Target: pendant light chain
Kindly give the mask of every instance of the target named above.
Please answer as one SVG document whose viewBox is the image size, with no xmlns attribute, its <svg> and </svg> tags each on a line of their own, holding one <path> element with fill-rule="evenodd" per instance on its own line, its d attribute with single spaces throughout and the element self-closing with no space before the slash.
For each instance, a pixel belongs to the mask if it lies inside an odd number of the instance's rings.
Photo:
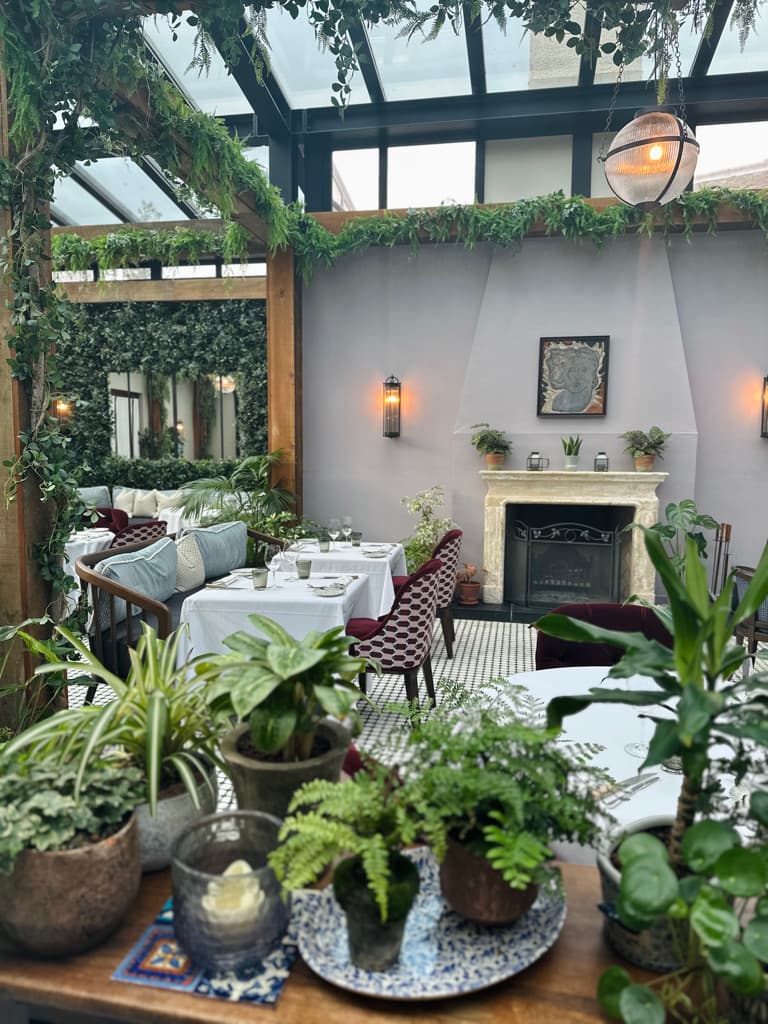
<svg viewBox="0 0 768 1024">
<path fill-rule="evenodd" d="M 679 40 L 679 34 L 675 33 L 672 42 L 672 49 L 675 62 L 678 83 L 679 103 L 679 118 L 687 127 L 686 104 L 684 92 L 682 68 Z"/>
<path fill-rule="evenodd" d="M 625 64 L 623 61 L 619 67 L 617 78 L 612 93 L 607 114 L 606 123 L 603 132 L 600 149 L 598 157 L 598 162 L 605 163 L 608 148 L 610 143 L 609 140 L 611 129 L 619 92 L 625 68 Z"/>
</svg>

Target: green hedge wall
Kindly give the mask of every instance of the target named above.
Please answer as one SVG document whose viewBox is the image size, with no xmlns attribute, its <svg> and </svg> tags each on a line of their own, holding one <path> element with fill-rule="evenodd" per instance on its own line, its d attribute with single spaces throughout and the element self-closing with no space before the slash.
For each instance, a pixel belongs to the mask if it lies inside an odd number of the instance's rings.
<svg viewBox="0 0 768 1024">
<path fill-rule="evenodd" d="M 111 487 L 117 485 L 133 488 L 166 490 L 179 488 L 184 484 L 196 479 L 231 475 L 238 463 L 234 460 L 208 459 L 190 460 L 167 457 L 162 459 L 128 458 L 111 456 L 102 460 L 98 468 L 91 468 L 84 474 L 82 482 L 84 486 L 104 484 Z"/>
</svg>

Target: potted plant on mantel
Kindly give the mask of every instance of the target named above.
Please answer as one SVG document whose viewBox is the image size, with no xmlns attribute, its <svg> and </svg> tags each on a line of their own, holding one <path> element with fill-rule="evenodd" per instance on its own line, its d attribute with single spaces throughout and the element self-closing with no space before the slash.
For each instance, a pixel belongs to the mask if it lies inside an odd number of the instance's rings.
<svg viewBox="0 0 768 1024">
<path fill-rule="evenodd" d="M 715 601 L 710 598 L 702 552 L 694 537 L 686 537 L 684 564 L 681 571 L 665 548 L 663 538 L 651 528 L 643 528 L 646 549 L 665 587 L 670 605 L 653 609 L 674 638 L 672 650 L 639 634 L 617 632 L 558 615 L 546 615 L 535 623 L 540 630 L 566 640 L 611 643 L 625 651 L 623 658 L 606 673 L 617 680 L 642 675 L 653 685 L 641 690 L 595 688 L 582 695 L 555 698 L 548 707 L 548 724 L 559 728 L 564 717 L 597 703 L 621 703 L 639 708 L 662 708 L 660 716 L 650 715 L 656 726 L 643 767 L 653 767 L 677 758 L 683 772 L 676 813 L 669 826 L 669 860 L 674 871 L 682 870 L 685 860 L 685 837 L 698 815 L 710 812 L 719 793 L 721 775 L 731 773 L 737 782 L 754 771 L 768 746 L 768 724 L 764 710 L 768 696 L 768 673 L 733 679 L 744 660 L 744 649 L 731 641 L 736 626 L 755 611 L 768 595 L 768 545 L 764 551 L 749 587 L 732 611 L 733 573 Z M 637 935 L 610 918 L 605 925 L 608 941 L 634 963 L 658 969 L 659 962 L 680 964 L 679 943 L 673 929 L 660 927 L 648 960 L 648 937 L 644 931 Z M 619 875 L 609 862 L 610 848 L 597 860 L 604 881 L 604 902 L 612 902 L 620 888 Z M 647 916 L 658 917 L 667 909 L 666 894 L 652 896 L 648 886 Z M 645 845 L 632 853 L 652 873 L 658 856 Z M 683 916 L 693 915 L 693 908 L 676 907 Z M 613 848 L 618 848 L 623 835 L 614 837 Z M 630 826 L 624 834 L 637 831 Z"/>
<path fill-rule="evenodd" d="M 459 604 L 463 606 L 473 606 L 480 603 L 482 582 L 474 578 L 477 573 L 486 574 L 486 569 L 478 569 L 473 563 L 463 563 L 463 568 L 457 572 L 457 592 Z"/>
<path fill-rule="evenodd" d="M 512 443 L 506 436 L 503 431 L 493 428 L 486 422 L 475 424 L 470 428 L 474 431 L 471 437 L 471 443 L 479 453 L 485 455 L 488 469 L 496 469 L 501 467 L 512 448 Z"/>
<path fill-rule="evenodd" d="M 56 627 L 78 655 L 78 667 L 87 666 L 90 676 L 109 685 L 117 698 L 102 706 L 92 705 L 60 711 L 17 736 L 1 751 L 0 765 L 23 751 L 32 758 L 43 756 L 63 766 L 76 766 L 76 798 L 91 763 L 106 758 L 138 768 L 145 782 L 145 799 L 137 808 L 142 867 L 146 871 L 162 869 L 170 863 L 170 849 L 177 835 L 192 821 L 215 810 L 217 797 L 215 767 L 226 768 L 219 755 L 220 729 L 214 725 L 204 692 L 190 671 L 195 662 L 177 667 L 181 629 L 162 640 L 146 622 L 135 649 L 131 654 L 131 665 L 125 682 L 108 670 L 76 636 L 63 626 Z M 37 669 L 37 674 L 64 673 L 74 664 L 53 659 Z"/>
<path fill-rule="evenodd" d="M 48 757 L 7 759 L 0 774 L 0 931 L 16 945 L 35 955 L 53 957 L 72 956 L 100 943 L 116 930 L 137 895 L 141 877 L 137 823 L 134 809 L 141 798 L 141 774 L 135 769 L 94 760 L 80 778 L 72 765 L 64 768 Z"/>
<path fill-rule="evenodd" d="M 499 925 L 513 922 L 528 910 L 537 896 L 539 884 L 552 882 L 550 842 L 567 840 L 589 845 L 611 821 L 595 797 L 611 782 L 606 772 L 587 763 L 601 749 L 598 744 L 564 744 L 543 727 L 544 704 L 522 687 L 495 680 L 473 691 L 456 682 L 442 682 L 439 705 L 428 713 L 417 707 L 408 708 L 406 729 L 389 737 L 381 756 L 389 763 L 401 764 L 405 782 L 405 797 L 423 823 L 424 835 L 439 862 L 441 888 L 447 903 L 459 914 L 481 925 Z"/>
<path fill-rule="evenodd" d="M 635 470 L 639 472 L 651 472 L 654 467 L 656 457 L 663 458 L 662 452 L 668 439 L 671 435 L 663 431 L 657 426 L 652 426 L 647 433 L 639 429 L 630 430 L 618 436 L 627 442 L 624 451 L 634 458 Z"/>
<path fill-rule="evenodd" d="M 420 830 L 418 821 L 403 798 L 403 786 L 396 773 L 377 765 L 358 772 L 352 779 L 336 785 L 321 779 L 305 784 L 295 794 L 280 833 L 281 844 L 269 856 L 269 862 L 286 891 L 306 887 L 324 873 L 328 864 L 342 856 L 333 873 L 333 893 L 347 917 L 350 960 L 366 971 L 384 971 L 398 960 L 406 920 L 419 889 L 418 866 L 400 851 L 415 842 Z"/>
<path fill-rule="evenodd" d="M 266 616 L 254 614 L 247 616 L 259 636 L 239 630 L 222 641 L 231 653 L 205 656 L 194 666 L 197 679 L 205 685 L 205 695 L 216 723 L 229 730 L 222 738 L 221 752 L 231 774 L 239 808 L 259 810 L 283 819 L 294 792 L 305 782 L 316 777 L 337 782 L 351 736 L 360 730 L 360 720 L 355 705 L 363 696 L 356 683 L 358 675 L 367 669 L 378 670 L 378 664 L 348 655 L 353 638 L 345 636 L 340 626 L 324 632 L 312 631 L 299 641 Z"/>
<path fill-rule="evenodd" d="M 582 438 L 578 435 L 565 438 L 561 438 L 564 454 L 564 469 L 572 471 L 579 468 L 580 451 L 582 444 Z"/>
</svg>

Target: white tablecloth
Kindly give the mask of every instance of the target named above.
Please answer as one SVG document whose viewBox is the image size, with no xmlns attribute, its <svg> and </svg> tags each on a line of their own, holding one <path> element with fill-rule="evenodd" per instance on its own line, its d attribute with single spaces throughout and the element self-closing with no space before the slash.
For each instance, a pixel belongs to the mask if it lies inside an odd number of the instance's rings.
<svg viewBox="0 0 768 1024">
<path fill-rule="evenodd" d="M 156 518 L 167 523 L 167 535 L 174 534 L 178 535 L 182 529 L 192 527 L 198 525 L 198 520 L 185 516 L 181 509 L 164 509 L 157 512 Z"/>
<path fill-rule="evenodd" d="M 205 653 L 219 653 L 227 650 L 222 642 L 225 637 L 238 630 L 254 631 L 247 618 L 248 614 L 259 613 L 276 621 L 293 636 L 299 640 L 312 630 L 324 631 L 337 626 L 344 626 L 349 618 L 365 614 L 365 604 L 367 592 L 367 577 L 361 575 L 349 583 L 344 594 L 336 597 L 321 597 L 311 591 L 305 581 L 289 581 L 284 573 L 278 573 L 278 586 L 256 591 L 249 576 L 244 576 L 225 589 L 206 588 L 186 598 L 182 606 L 180 622 L 189 626 L 189 634 L 182 637 L 179 649 L 179 664 L 185 662 L 189 657 Z"/>
<path fill-rule="evenodd" d="M 369 557 L 365 555 L 367 544 L 356 548 L 344 541 L 336 541 L 333 550 L 321 553 L 315 541 L 299 542 L 299 557 L 312 560 L 312 575 L 326 573 L 366 573 L 369 578 L 369 592 L 368 611 L 357 613 L 365 617 L 376 618 L 390 611 L 394 598 L 393 576 L 403 576 L 407 574 L 405 555 L 402 544 L 386 544 L 376 545 L 371 541 L 371 547 L 388 547 L 387 557 Z"/>
<path fill-rule="evenodd" d="M 654 732 L 654 723 L 638 717 L 639 712 L 660 714 L 657 708 L 636 709 L 625 705 L 594 705 L 564 720 L 564 734 L 567 739 L 579 742 L 597 742 L 606 748 L 594 758 L 592 763 L 607 770 L 618 782 L 640 772 L 642 758 L 634 757 L 625 751 L 625 745 L 634 742 L 648 743 Z M 634 677 L 629 680 L 607 678 L 608 666 L 557 668 L 521 673 L 508 677 L 509 682 L 525 686 L 532 694 L 548 703 L 555 696 L 587 693 L 592 688 L 602 685 L 606 688 L 655 689 L 653 682 L 642 677 Z M 658 776 L 658 781 L 610 810 L 621 826 L 651 815 L 675 813 L 683 775 L 666 772 L 657 766 L 646 771 Z M 594 863 L 594 851 L 571 844 L 555 844 L 555 851 L 566 860 L 581 863 Z"/>
<path fill-rule="evenodd" d="M 75 561 L 86 554 L 104 550 L 110 547 L 114 536 L 113 532 L 104 528 L 90 528 L 73 533 L 65 545 L 63 565 L 64 571 L 70 575 L 80 587 L 80 580 L 75 571 Z M 70 591 L 66 596 L 66 611 L 69 615 L 75 610 L 79 596 L 79 588 L 78 591 Z"/>
</svg>

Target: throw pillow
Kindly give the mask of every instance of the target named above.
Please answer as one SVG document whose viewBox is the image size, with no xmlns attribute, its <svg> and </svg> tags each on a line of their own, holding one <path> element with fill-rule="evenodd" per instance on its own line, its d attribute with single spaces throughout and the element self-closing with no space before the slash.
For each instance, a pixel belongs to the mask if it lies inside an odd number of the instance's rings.
<svg viewBox="0 0 768 1024">
<path fill-rule="evenodd" d="M 133 511 L 132 516 L 146 518 L 154 518 L 157 511 L 157 505 L 154 491 L 137 490 L 135 492 Z"/>
<path fill-rule="evenodd" d="M 154 490 L 157 507 L 157 512 L 164 511 L 169 509 L 176 510 L 178 504 L 183 499 L 180 491 L 165 492 Z"/>
<path fill-rule="evenodd" d="M 135 489 L 121 488 L 114 488 L 114 507 L 124 511 L 128 516 L 132 516 L 136 491 Z"/>
<path fill-rule="evenodd" d="M 176 541 L 177 557 L 176 582 L 175 587 L 176 592 L 187 592 L 201 587 L 205 581 L 206 577 L 205 568 L 202 554 L 193 534 L 187 534 Z"/>
<path fill-rule="evenodd" d="M 131 552 L 105 559 L 97 564 L 97 570 L 108 579 L 135 590 L 152 599 L 163 602 L 174 593 L 176 580 L 177 558 L 176 546 L 172 538 L 163 538 L 139 551 Z M 119 622 L 127 617 L 126 601 L 115 598 L 115 621 Z M 102 622 L 108 622 L 107 598 L 103 597 Z M 133 609 L 134 614 L 139 614 L 135 605 Z"/>
<path fill-rule="evenodd" d="M 233 569 L 245 566 L 247 543 L 247 528 L 243 522 L 230 522 L 203 528 L 194 528 L 185 532 L 185 536 L 194 535 L 203 558 L 206 579 L 212 579 L 225 575 Z"/>
<path fill-rule="evenodd" d="M 89 487 L 78 488 L 81 499 L 89 506 L 97 508 L 112 507 L 112 501 L 108 486 L 93 486 Z"/>
</svg>

